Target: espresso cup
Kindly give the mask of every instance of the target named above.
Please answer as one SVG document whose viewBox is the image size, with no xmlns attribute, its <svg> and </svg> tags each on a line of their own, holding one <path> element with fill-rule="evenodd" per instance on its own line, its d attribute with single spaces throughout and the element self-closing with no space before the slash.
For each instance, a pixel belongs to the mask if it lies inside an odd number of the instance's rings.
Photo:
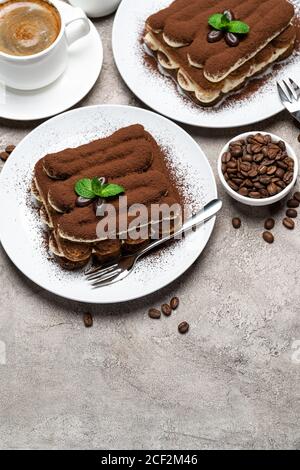
<svg viewBox="0 0 300 470">
<path fill-rule="evenodd" d="M 60 3 L 56 0 L 42 0 L 56 8 L 60 17 L 60 30 L 58 35 L 54 42 L 47 48 L 33 55 L 11 55 L 0 51 L 0 81 L 4 86 L 13 88 L 19 90 L 35 90 L 51 84 L 62 75 L 66 68 L 68 63 L 68 49 L 75 42 L 88 34 L 90 30 L 90 23 L 83 10 L 79 8 L 73 8 L 66 16 L 65 12 L 62 14 Z M 7 2 L 0 0 L 0 5 Z"/>
</svg>

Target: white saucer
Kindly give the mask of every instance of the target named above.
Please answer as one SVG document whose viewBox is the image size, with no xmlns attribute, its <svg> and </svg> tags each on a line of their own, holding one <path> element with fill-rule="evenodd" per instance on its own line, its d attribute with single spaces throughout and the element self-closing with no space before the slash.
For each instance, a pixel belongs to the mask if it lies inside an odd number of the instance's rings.
<svg viewBox="0 0 300 470">
<path fill-rule="evenodd" d="M 72 107 L 85 97 L 94 85 L 100 73 L 103 62 L 103 49 L 101 39 L 94 25 L 90 23 L 91 29 L 90 33 L 70 47 L 69 54 L 69 63 L 66 72 L 54 83 L 42 89 L 28 92 L 24 92 L 11 89 L 7 89 L 5 95 L 4 104 L 0 102 L 0 117 L 8 119 L 26 121 L 46 118 L 60 113 Z M 62 17 L 73 7 L 61 1 Z"/>
</svg>

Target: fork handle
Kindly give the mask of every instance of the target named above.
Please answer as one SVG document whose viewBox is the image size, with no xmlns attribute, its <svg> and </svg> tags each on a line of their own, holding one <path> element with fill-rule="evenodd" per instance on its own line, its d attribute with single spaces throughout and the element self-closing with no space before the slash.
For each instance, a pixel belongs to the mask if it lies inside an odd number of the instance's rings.
<svg viewBox="0 0 300 470">
<path fill-rule="evenodd" d="M 169 240 L 171 240 L 186 232 L 190 230 L 194 227 L 196 227 L 209 220 L 219 212 L 222 207 L 222 201 L 219 199 L 214 199 L 204 206 L 198 213 L 191 217 L 188 221 L 184 223 L 182 227 L 174 233 L 166 236 L 148 245 L 137 255 L 137 259 L 139 258 L 148 252 Z"/>
</svg>

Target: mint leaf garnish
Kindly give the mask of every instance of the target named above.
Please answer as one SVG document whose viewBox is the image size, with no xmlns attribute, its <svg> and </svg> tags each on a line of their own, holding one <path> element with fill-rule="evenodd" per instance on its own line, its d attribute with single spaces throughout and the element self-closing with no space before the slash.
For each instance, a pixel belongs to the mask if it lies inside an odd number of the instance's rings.
<svg viewBox="0 0 300 470">
<path fill-rule="evenodd" d="M 249 33 L 250 29 L 250 27 L 245 23 L 241 21 L 235 21 L 237 20 L 229 22 L 228 28 L 228 32 L 239 34 L 245 34 Z"/>
<path fill-rule="evenodd" d="M 103 185 L 103 188 L 100 196 L 104 198 L 112 197 L 125 192 L 125 190 L 122 186 L 115 184 L 106 184 L 108 185 Z"/>
<path fill-rule="evenodd" d="M 218 30 L 226 30 L 227 27 L 230 22 L 227 17 L 226 15 L 217 13 L 210 16 L 208 21 L 209 25 Z"/>
<path fill-rule="evenodd" d="M 94 191 L 92 189 L 92 180 L 91 180 L 88 178 L 84 178 L 76 182 L 75 187 L 75 191 L 77 194 L 77 195 L 87 199 L 91 199 L 95 197 Z"/>
<path fill-rule="evenodd" d="M 231 22 L 226 14 L 217 13 L 212 15 L 211 15 L 208 20 L 208 24 L 212 27 L 217 30 L 234 33 L 237 34 L 248 34 L 250 30 L 250 27 L 245 23 L 241 21 L 233 20 Z"/>
<path fill-rule="evenodd" d="M 93 199 L 97 197 L 106 198 L 113 197 L 125 192 L 125 190 L 122 186 L 115 184 L 110 184 L 104 183 L 104 184 L 99 181 L 99 178 L 95 177 L 94 179 L 84 178 L 76 182 L 75 187 L 75 191 L 77 195 L 82 197 L 86 199 Z"/>
</svg>

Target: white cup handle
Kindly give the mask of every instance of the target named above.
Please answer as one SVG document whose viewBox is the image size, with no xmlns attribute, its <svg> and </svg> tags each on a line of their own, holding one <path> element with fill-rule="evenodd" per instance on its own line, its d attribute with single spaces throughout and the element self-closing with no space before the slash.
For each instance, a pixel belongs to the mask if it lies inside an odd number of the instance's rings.
<svg viewBox="0 0 300 470">
<path fill-rule="evenodd" d="M 73 8 L 73 14 L 71 18 L 65 22 L 65 27 L 67 42 L 69 46 L 73 44 L 76 41 L 87 35 L 90 31 L 90 23 L 87 17 L 84 12 L 81 8 Z"/>
</svg>

